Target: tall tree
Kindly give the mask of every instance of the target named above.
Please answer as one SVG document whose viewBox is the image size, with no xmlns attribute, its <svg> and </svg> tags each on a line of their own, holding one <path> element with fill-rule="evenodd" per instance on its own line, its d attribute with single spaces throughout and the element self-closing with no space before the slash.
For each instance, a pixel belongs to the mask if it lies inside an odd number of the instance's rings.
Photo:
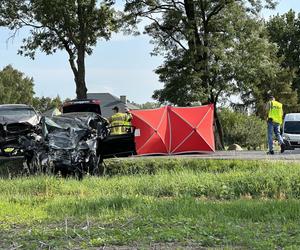
<svg viewBox="0 0 300 250">
<path fill-rule="evenodd" d="M 266 118 L 265 107 L 265 103 L 268 99 L 268 94 L 271 92 L 277 99 L 283 103 L 285 112 L 295 111 L 297 108 L 297 93 L 292 89 L 293 72 L 290 70 L 281 66 L 282 62 L 282 58 L 277 56 L 278 50 L 276 44 L 269 42 L 268 33 L 263 21 L 256 21 L 252 19 L 240 19 L 236 26 L 235 30 L 239 41 L 234 48 L 234 65 L 233 72 L 235 72 L 234 79 L 237 86 L 237 93 L 239 93 L 243 102 L 243 106 L 250 107 L 256 114 L 262 118 Z M 249 22 L 254 23 L 255 21 L 256 25 L 249 25 Z"/>
<path fill-rule="evenodd" d="M 236 49 L 245 54 L 249 53 L 247 43 L 256 43 L 269 45 L 266 37 L 261 37 L 260 28 L 261 23 L 257 21 L 257 15 L 263 7 L 274 7 L 275 3 L 271 0 L 264 1 L 218 0 L 147 0 L 143 1 L 135 0 L 127 0 L 125 11 L 129 13 L 128 18 L 133 23 L 141 17 L 149 19 L 151 22 L 144 31 L 151 36 L 155 45 L 154 54 L 162 54 L 165 58 L 164 64 L 156 70 L 160 77 L 161 81 L 165 83 L 164 88 L 155 92 L 154 97 L 162 102 L 166 101 L 180 105 L 186 105 L 193 101 L 200 101 L 204 103 L 213 103 L 215 107 L 215 123 L 220 138 L 222 138 L 222 129 L 217 114 L 217 104 L 221 95 L 233 93 L 239 89 L 238 85 L 243 82 L 236 82 L 238 66 L 243 67 L 236 57 Z M 256 60 L 255 55 L 264 58 L 264 51 L 260 50 L 251 56 L 252 62 L 251 66 L 257 68 L 266 66 L 260 60 Z M 254 60 L 260 64 L 255 65 Z M 223 141 L 220 139 L 221 147 Z M 249 35 L 251 40 L 247 39 Z"/>
<path fill-rule="evenodd" d="M 92 0 L 17 0 L 0 0 L 0 25 L 5 26 L 12 30 L 16 31 L 23 27 L 29 27 L 30 31 L 30 36 L 24 40 L 24 45 L 19 49 L 19 54 L 28 56 L 34 60 L 35 52 L 39 49 L 48 55 L 54 53 L 58 50 L 64 50 L 68 53 L 70 66 L 74 75 L 74 79 L 76 84 L 76 90 L 77 98 L 86 98 L 87 89 L 85 79 L 85 56 L 92 54 L 92 47 L 96 45 L 98 39 L 101 38 L 108 40 L 113 32 L 117 30 L 118 24 L 115 11 L 112 7 L 115 1 L 110 0 L 104 0 L 100 1 Z"/>
<path fill-rule="evenodd" d="M 277 15 L 272 17 L 267 23 L 267 28 L 269 35 L 270 40 L 278 45 L 278 57 L 282 58 L 282 62 L 281 65 L 288 70 L 294 73 L 294 78 L 292 79 L 293 85 L 293 89 L 297 90 L 299 99 L 300 97 L 300 14 L 296 15 L 296 14 L 292 9 L 290 11 L 282 15 Z"/>
<path fill-rule="evenodd" d="M 34 88 L 33 78 L 27 77 L 21 72 L 15 69 L 10 65 L 8 65 L 0 71 L 0 103 L 5 104 L 9 103 L 14 104 L 18 103 L 25 104 L 32 104 L 32 101 L 34 93 L 33 86 Z"/>
</svg>

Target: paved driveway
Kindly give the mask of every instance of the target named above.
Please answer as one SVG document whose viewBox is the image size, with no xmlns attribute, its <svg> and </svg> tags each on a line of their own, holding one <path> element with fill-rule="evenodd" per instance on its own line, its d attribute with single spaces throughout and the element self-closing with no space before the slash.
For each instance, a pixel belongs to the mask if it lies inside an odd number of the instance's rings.
<svg viewBox="0 0 300 250">
<path fill-rule="evenodd" d="M 277 152 L 276 151 L 274 155 L 270 155 L 265 152 L 267 151 L 218 151 L 212 154 L 208 155 L 201 155 L 195 156 L 200 158 L 219 159 L 234 159 L 257 160 L 261 159 L 266 160 L 295 160 L 300 161 L 300 150 L 292 150 L 290 151 L 286 151 L 283 153 Z"/>
</svg>

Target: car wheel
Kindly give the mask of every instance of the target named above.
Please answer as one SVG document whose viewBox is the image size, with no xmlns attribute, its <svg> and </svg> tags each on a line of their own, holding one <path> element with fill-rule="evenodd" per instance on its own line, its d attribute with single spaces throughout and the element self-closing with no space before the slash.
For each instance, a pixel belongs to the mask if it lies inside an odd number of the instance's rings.
<svg viewBox="0 0 300 250">
<path fill-rule="evenodd" d="M 83 164 L 85 163 L 81 163 L 80 165 L 76 167 L 74 171 L 74 175 L 75 179 L 80 180 L 84 179 L 83 178 L 84 168 Z"/>
<path fill-rule="evenodd" d="M 94 175 L 101 176 L 102 176 L 106 174 L 106 168 L 105 164 L 103 160 L 103 156 L 100 154 L 97 158 L 97 165 L 96 163 L 97 174 Z"/>
</svg>

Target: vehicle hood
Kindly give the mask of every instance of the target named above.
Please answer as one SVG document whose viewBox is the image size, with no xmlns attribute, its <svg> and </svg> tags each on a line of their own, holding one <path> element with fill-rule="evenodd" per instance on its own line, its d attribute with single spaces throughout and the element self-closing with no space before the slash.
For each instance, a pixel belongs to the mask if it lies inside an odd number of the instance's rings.
<svg viewBox="0 0 300 250">
<path fill-rule="evenodd" d="M 92 113 L 90 114 L 86 114 L 83 116 L 78 116 L 74 114 L 63 115 L 54 117 L 42 117 L 42 125 L 43 135 L 45 139 L 49 141 L 49 146 L 56 149 L 65 149 L 63 150 L 75 149 L 80 143 L 85 138 L 93 131 L 91 130 L 97 129 L 93 125 L 102 121 L 102 117 Z"/>
</svg>

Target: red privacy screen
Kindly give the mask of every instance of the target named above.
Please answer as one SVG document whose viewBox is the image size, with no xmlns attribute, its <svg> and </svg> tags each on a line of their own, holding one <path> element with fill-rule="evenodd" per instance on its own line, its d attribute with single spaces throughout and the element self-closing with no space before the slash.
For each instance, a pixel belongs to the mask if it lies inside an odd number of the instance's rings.
<svg viewBox="0 0 300 250">
<path fill-rule="evenodd" d="M 185 153 L 215 152 L 215 149 L 213 127 L 213 104 L 209 105 L 192 107 L 174 107 L 168 106 L 156 109 L 142 110 L 134 110 L 131 112 L 133 116 L 132 125 L 136 127 L 136 134 L 135 139 L 137 154 L 142 155 L 147 155 L 162 154 L 167 155 Z"/>
</svg>

